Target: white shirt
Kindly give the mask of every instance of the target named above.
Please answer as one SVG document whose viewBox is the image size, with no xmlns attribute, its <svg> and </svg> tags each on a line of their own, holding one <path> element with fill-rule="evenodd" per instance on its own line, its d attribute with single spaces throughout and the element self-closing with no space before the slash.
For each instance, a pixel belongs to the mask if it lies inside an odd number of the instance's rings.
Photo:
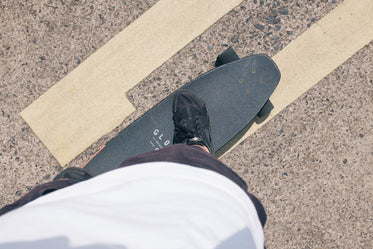
<svg viewBox="0 0 373 249">
<path fill-rule="evenodd" d="M 217 248 L 264 248 L 264 234 L 255 207 L 244 191 L 229 179 L 213 171 L 175 163 L 163 162 L 153 162 L 126 167 L 108 172 L 88 180 L 54 192 L 44 196 L 0 217 L 0 248 L 28 248 L 47 249 L 72 248 L 84 249 L 103 248 L 129 249 L 134 248 L 171 249 L 182 248 Z"/>
</svg>

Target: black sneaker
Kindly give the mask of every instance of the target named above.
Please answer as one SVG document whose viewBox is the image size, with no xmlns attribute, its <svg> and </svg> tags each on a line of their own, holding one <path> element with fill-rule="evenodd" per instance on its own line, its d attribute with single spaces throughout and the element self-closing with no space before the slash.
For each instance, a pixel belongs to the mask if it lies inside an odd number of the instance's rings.
<svg viewBox="0 0 373 249">
<path fill-rule="evenodd" d="M 194 92 L 187 90 L 182 90 L 175 95 L 173 105 L 173 119 L 175 128 L 174 133 L 173 144 L 181 143 L 191 145 L 201 145 L 206 146 L 208 150 L 212 153 L 213 149 L 211 144 L 211 140 L 210 131 L 211 131 L 210 120 L 209 114 L 205 104 Z"/>
</svg>

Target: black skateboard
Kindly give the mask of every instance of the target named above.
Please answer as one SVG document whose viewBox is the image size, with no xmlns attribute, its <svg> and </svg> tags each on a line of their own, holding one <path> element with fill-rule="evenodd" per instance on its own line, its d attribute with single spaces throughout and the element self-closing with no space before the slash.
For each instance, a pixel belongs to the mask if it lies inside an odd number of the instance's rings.
<svg viewBox="0 0 373 249">
<path fill-rule="evenodd" d="M 278 68 L 271 58 L 265 55 L 255 55 L 240 59 L 231 47 L 218 57 L 215 64 L 216 68 L 202 75 L 180 88 L 193 91 L 206 103 L 211 119 L 211 129 L 212 145 L 216 153 L 229 142 L 257 116 L 261 117 L 269 114 L 273 107 L 269 100 L 280 79 L 280 73 Z M 172 117 L 172 111 L 173 93 L 155 106 L 123 130 L 99 151 L 83 166 L 86 171 L 93 175 L 97 175 L 116 168 L 126 159 L 133 156 L 172 145 L 174 127 Z"/>
</svg>

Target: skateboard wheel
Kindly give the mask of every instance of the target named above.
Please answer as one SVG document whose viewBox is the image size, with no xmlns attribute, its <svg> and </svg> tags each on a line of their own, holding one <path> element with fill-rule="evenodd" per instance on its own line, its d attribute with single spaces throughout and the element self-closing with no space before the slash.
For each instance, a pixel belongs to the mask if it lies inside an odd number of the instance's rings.
<svg viewBox="0 0 373 249">
<path fill-rule="evenodd" d="M 257 115 L 258 117 L 262 117 L 267 115 L 271 112 L 274 107 L 272 103 L 271 104 L 270 100 L 267 100 L 267 101 L 258 113 Z"/>
<path fill-rule="evenodd" d="M 219 67 L 220 66 L 240 59 L 238 55 L 236 53 L 232 47 L 229 47 L 228 49 L 218 56 L 216 61 L 215 63 L 215 67 Z"/>
</svg>

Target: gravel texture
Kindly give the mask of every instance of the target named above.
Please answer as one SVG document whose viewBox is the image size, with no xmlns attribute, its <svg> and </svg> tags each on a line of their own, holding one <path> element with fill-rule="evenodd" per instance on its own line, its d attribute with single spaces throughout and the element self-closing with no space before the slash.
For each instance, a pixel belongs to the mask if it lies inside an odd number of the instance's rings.
<svg viewBox="0 0 373 249">
<path fill-rule="evenodd" d="M 267 248 L 370 248 L 372 243 L 372 214 L 373 116 L 373 43 L 370 43 L 298 99 L 262 128 L 221 159 L 236 171 L 248 182 L 252 192 L 262 200 L 269 215 L 265 232 Z M 0 1 L 0 165 L 1 206 L 14 201 L 34 186 L 51 180 L 62 168 L 19 115 L 21 111 L 124 28 L 153 5 L 156 0 L 128 1 L 46 1 L 8 1 Z M 121 125 L 98 141 L 72 161 L 68 166 L 80 166 L 96 151 L 129 124 L 161 100 L 190 80 L 213 68 L 215 57 L 229 46 L 233 46 L 241 57 L 259 53 L 274 55 L 343 1 L 250 0 L 243 2 L 180 51 L 126 94 L 138 111 L 125 119 Z"/>
</svg>

